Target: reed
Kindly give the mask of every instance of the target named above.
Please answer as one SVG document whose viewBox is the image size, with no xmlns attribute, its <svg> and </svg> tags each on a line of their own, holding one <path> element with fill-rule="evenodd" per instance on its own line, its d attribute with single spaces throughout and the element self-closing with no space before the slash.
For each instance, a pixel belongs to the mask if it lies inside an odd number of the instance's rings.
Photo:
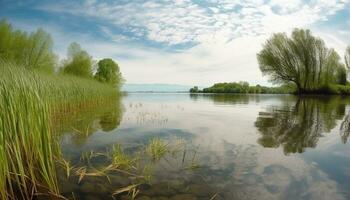
<svg viewBox="0 0 350 200">
<path fill-rule="evenodd" d="M 59 196 L 58 186 L 56 176 L 56 166 L 61 154 L 58 142 L 58 136 L 53 133 L 52 125 L 53 117 L 62 115 L 73 110 L 96 105 L 117 94 L 115 89 L 107 85 L 102 84 L 92 80 L 60 75 L 48 75 L 26 70 L 22 67 L 6 62 L 0 62 L 0 171 L 0 198 L 5 200 L 8 199 L 31 199 L 40 194 Z"/>
<path fill-rule="evenodd" d="M 148 147 L 147 145 L 146 151 L 151 158 L 155 161 L 159 161 L 168 151 L 169 153 L 169 148 L 168 146 L 162 139 L 158 138 L 152 138 L 149 142 Z"/>
</svg>

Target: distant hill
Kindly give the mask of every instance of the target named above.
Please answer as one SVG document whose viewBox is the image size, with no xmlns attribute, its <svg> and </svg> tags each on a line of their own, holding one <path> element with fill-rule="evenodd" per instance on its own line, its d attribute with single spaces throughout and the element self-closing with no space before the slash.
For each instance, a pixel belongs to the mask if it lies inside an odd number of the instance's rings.
<svg viewBox="0 0 350 200">
<path fill-rule="evenodd" d="M 194 87 L 192 86 L 183 85 L 171 84 L 124 84 L 122 88 L 122 91 L 129 92 L 188 92 L 191 87 Z"/>
</svg>

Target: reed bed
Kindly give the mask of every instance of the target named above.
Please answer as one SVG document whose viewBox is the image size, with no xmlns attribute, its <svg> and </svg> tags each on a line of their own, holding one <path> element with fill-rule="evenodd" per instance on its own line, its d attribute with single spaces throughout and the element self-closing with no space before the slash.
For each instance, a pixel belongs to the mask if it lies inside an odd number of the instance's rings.
<svg viewBox="0 0 350 200">
<path fill-rule="evenodd" d="M 22 67 L 10 63 L 0 62 L 0 171 L 0 198 L 5 200 L 8 199 L 32 199 L 40 194 L 51 195 L 60 198 L 58 189 L 58 185 L 56 175 L 56 167 L 61 155 L 57 135 L 53 134 L 52 125 L 53 117 L 62 115 L 73 110 L 91 106 L 97 105 L 109 98 L 117 95 L 116 89 L 93 80 L 83 79 L 82 78 L 59 75 L 50 75 L 26 70 Z"/>
</svg>

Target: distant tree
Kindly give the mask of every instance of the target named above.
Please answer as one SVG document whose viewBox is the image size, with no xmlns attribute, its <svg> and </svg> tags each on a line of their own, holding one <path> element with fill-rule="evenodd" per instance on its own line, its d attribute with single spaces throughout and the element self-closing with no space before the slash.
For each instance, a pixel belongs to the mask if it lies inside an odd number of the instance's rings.
<svg viewBox="0 0 350 200">
<path fill-rule="evenodd" d="M 212 86 L 207 88 L 205 88 L 200 92 L 207 93 L 238 93 L 242 94 L 247 93 L 265 93 L 276 94 L 289 93 L 293 91 L 289 88 L 284 86 L 278 87 L 267 87 L 258 85 L 254 86 L 250 86 L 247 82 L 232 82 L 228 83 L 216 83 Z M 190 92 L 195 92 L 196 88 L 195 87 L 190 89 Z"/>
<path fill-rule="evenodd" d="M 41 29 L 29 34 L 23 31 L 15 30 L 12 27 L 6 20 L 0 20 L 0 58 L 4 60 L 10 61 L 21 65 L 29 69 L 32 69 L 49 72 L 53 72 L 55 66 L 57 62 L 57 56 L 53 52 L 53 42 L 50 34 Z"/>
<path fill-rule="evenodd" d="M 67 60 L 64 61 L 63 68 L 63 72 L 67 74 L 70 74 L 83 77 L 88 78 L 92 77 L 92 69 L 93 61 L 91 56 L 84 50 L 81 47 L 78 43 L 74 42 L 68 47 L 68 51 Z"/>
<path fill-rule="evenodd" d="M 96 71 L 95 77 L 97 80 L 101 82 L 110 84 L 117 87 L 121 85 L 122 80 L 122 76 L 120 72 L 118 64 L 113 61 L 113 60 L 109 58 L 106 58 L 99 61 L 98 64 L 97 73 Z"/>
<path fill-rule="evenodd" d="M 348 70 L 350 70 L 350 46 L 348 46 L 345 53 L 345 63 Z"/>
<path fill-rule="evenodd" d="M 244 93 L 249 93 L 249 87 L 250 87 L 248 82 L 240 81 L 242 82 L 239 82 L 241 88 L 241 92 Z"/>
<path fill-rule="evenodd" d="M 264 75 L 268 75 L 271 81 L 277 83 L 289 83 L 291 82 L 295 84 L 299 92 L 304 92 L 313 91 L 321 88 L 322 87 L 336 82 L 336 75 L 339 68 L 344 67 L 341 63 L 339 55 L 332 49 L 327 48 L 322 39 L 313 36 L 309 30 L 295 29 L 289 39 L 286 34 L 282 33 L 274 34 L 263 46 L 263 48 L 257 56 L 260 68 Z"/>
<path fill-rule="evenodd" d="M 198 93 L 199 91 L 198 86 L 194 86 L 194 87 L 190 89 L 190 93 Z"/>
</svg>

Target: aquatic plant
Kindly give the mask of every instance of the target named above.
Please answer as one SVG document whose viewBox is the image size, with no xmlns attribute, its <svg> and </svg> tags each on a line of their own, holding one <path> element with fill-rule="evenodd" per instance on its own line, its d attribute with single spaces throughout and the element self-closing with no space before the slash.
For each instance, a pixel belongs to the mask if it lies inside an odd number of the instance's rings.
<svg viewBox="0 0 350 200">
<path fill-rule="evenodd" d="M 135 162 L 135 159 L 130 157 L 126 154 L 124 152 L 122 148 L 119 144 L 115 145 L 114 145 L 112 149 L 112 165 L 116 166 L 116 168 L 124 169 L 128 169 L 132 168 Z"/>
<path fill-rule="evenodd" d="M 58 189 L 56 179 L 54 158 L 58 153 L 59 149 L 50 128 L 50 115 L 49 102 L 40 97 L 40 93 L 43 85 L 40 83 L 35 75 L 25 76 L 19 70 L 13 69 L 9 70 L 5 67 L 1 65 L 0 94 L 0 135 L 1 141 L 0 145 L 1 153 L 1 161 L 0 174 L 4 176 L 0 180 L 0 192 L 2 199 L 7 199 L 14 196 L 19 195 L 24 199 L 29 199 L 39 188 L 46 189 L 51 193 L 58 194 Z"/>
<path fill-rule="evenodd" d="M 0 61 L 0 115 L 0 195 L 1 199 L 30 199 L 39 194 L 52 195 L 59 196 L 56 174 L 56 161 L 59 161 L 61 155 L 57 135 L 53 133 L 52 124 L 54 118 L 62 116 L 77 109 L 81 109 L 100 104 L 110 97 L 116 96 L 116 90 L 110 86 L 102 84 L 97 81 L 68 76 L 43 74 L 25 69 L 17 65 Z"/>
<path fill-rule="evenodd" d="M 168 151 L 169 153 L 168 147 L 167 149 L 167 144 L 162 140 L 158 138 L 155 138 L 151 139 L 146 149 L 146 151 L 151 158 L 156 161 L 160 160 Z"/>
</svg>

